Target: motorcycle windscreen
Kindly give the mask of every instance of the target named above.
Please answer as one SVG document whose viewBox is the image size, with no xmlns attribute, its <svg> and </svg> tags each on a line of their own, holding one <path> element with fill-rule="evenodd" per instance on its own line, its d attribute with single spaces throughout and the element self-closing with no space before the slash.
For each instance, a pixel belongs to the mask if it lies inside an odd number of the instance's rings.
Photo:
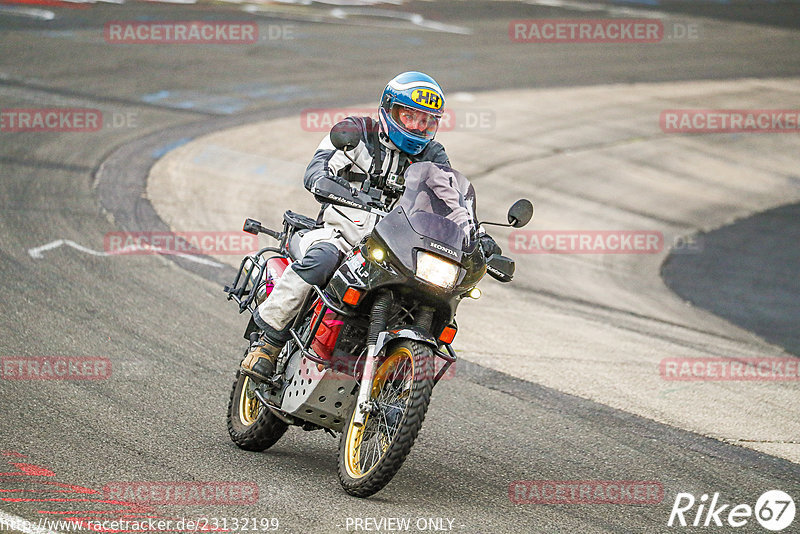
<svg viewBox="0 0 800 534">
<path fill-rule="evenodd" d="M 465 234 L 464 230 L 456 223 L 438 214 L 421 211 L 416 211 L 408 217 L 409 221 L 414 231 L 419 234 L 436 240 L 456 250 L 463 250 L 465 243 L 468 238 Z"/>
<path fill-rule="evenodd" d="M 474 213 L 474 189 L 465 176 L 449 167 L 429 162 L 417 162 L 408 167 L 405 174 L 405 190 L 395 206 L 404 210 L 415 232 L 432 238 L 461 250 L 471 247 L 471 240 L 475 233 L 476 225 Z"/>
</svg>

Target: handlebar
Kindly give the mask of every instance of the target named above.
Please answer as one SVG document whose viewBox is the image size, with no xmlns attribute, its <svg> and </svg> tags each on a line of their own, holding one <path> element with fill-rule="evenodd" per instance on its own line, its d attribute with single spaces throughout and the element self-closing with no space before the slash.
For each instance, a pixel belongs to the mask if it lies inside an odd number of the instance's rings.
<svg viewBox="0 0 800 534">
<path fill-rule="evenodd" d="M 263 226 L 257 221 L 253 219 L 248 218 L 245 222 L 243 227 L 243 231 L 257 236 L 260 232 L 268 235 L 280 241 L 283 237 L 283 233 L 279 232 L 269 229 Z"/>
<path fill-rule="evenodd" d="M 386 212 L 382 210 L 375 207 L 371 207 L 370 212 L 375 214 L 381 217 L 384 217 L 388 215 L 388 212 Z"/>
<path fill-rule="evenodd" d="M 279 240 L 281 239 L 283 234 L 280 232 L 275 231 L 265 228 L 264 227 L 263 232 L 272 237 Z"/>
<path fill-rule="evenodd" d="M 368 195 L 356 189 L 350 189 L 328 178 L 319 178 L 313 186 L 312 192 L 319 202 L 339 205 L 374 213 L 381 216 L 387 216 L 386 212 L 372 205 L 374 203 L 374 199 Z"/>
</svg>

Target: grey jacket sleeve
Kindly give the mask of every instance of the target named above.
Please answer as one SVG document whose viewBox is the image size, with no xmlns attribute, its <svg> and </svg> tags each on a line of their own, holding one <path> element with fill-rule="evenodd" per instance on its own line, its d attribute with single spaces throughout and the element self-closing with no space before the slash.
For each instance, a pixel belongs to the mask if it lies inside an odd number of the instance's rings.
<svg viewBox="0 0 800 534">
<path fill-rule="evenodd" d="M 429 161 L 433 163 L 444 165 L 450 167 L 449 159 L 442 144 L 434 140 L 429 142 L 425 148 L 415 160 L 416 161 Z"/>
<path fill-rule="evenodd" d="M 339 176 L 342 170 L 353 165 L 343 152 L 336 150 L 328 134 L 320 143 L 305 172 L 303 181 L 306 189 L 311 191 L 318 179 Z M 366 136 L 363 121 L 349 117 L 345 121 L 351 122 L 353 127 L 361 132 L 362 141 L 353 149 L 347 153 L 364 168 L 369 169 L 372 160 L 365 142 Z"/>
</svg>

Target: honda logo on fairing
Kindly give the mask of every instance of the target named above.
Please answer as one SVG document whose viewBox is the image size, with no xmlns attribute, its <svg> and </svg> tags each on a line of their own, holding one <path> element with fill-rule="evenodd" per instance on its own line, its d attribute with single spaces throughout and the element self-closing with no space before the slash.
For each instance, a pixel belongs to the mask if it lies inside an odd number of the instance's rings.
<svg viewBox="0 0 800 534">
<path fill-rule="evenodd" d="M 430 247 L 441 251 L 454 257 L 458 256 L 456 252 L 453 250 L 438 243 L 432 242 L 428 244 Z"/>
</svg>

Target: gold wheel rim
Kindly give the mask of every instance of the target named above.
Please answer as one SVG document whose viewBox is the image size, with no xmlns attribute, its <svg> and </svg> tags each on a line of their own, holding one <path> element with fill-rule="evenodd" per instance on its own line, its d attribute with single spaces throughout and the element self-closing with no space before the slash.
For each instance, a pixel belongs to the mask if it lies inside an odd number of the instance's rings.
<svg viewBox="0 0 800 534">
<path fill-rule="evenodd" d="M 249 426 L 255 423 L 260 412 L 260 404 L 254 393 L 250 377 L 244 376 L 244 379 L 239 397 L 239 419 L 245 426 Z"/>
<path fill-rule="evenodd" d="M 347 473 L 351 478 L 358 479 L 366 477 L 379 463 L 381 459 L 388 449 L 394 436 L 390 437 L 382 433 L 378 435 L 379 455 L 364 472 L 361 465 L 362 447 L 364 443 L 365 431 L 370 425 L 370 417 L 368 413 L 363 424 L 360 428 L 353 425 L 355 410 L 348 426 L 345 448 L 345 457 L 344 462 Z M 400 347 L 381 364 L 376 372 L 370 396 L 371 400 L 375 400 L 382 392 L 390 375 L 397 370 L 402 362 L 408 361 L 410 365 L 410 374 L 407 380 L 413 385 L 414 369 L 414 361 L 410 350 L 405 347 Z"/>
</svg>

